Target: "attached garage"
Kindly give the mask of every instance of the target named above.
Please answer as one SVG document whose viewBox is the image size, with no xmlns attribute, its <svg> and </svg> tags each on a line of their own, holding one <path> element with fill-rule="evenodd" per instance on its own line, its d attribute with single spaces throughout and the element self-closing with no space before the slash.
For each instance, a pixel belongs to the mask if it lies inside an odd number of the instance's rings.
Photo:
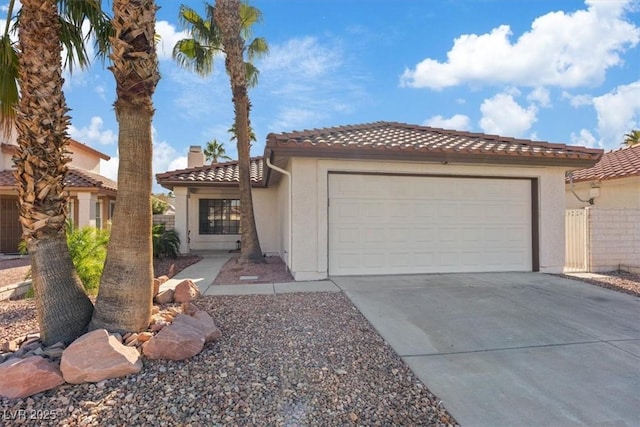
<svg viewBox="0 0 640 427">
<path fill-rule="evenodd" d="M 532 180 L 477 177 L 384 175 L 378 174 L 350 174 L 330 173 L 329 178 L 329 275 L 346 275 L 504 271 L 531 271 L 538 268 L 533 255 Z"/>
</svg>

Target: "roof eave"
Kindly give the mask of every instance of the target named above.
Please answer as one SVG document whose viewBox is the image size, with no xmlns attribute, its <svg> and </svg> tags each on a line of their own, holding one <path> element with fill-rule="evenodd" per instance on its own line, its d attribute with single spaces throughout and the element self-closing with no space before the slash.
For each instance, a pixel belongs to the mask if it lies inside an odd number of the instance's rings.
<svg viewBox="0 0 640 427">
<path fill-rule="evenodd" d="M 379 160 L 425 161 L 439 163 L 454 163 L 518 165 L 553 166 L 576 168 L 585 168 L 595 166 L 602 154 L 602 150 L 597 150 L 593 153 L 583 153 L 576 157 L 572 157 L 548 155 L 533 155 L 486 153 L 468 154 L 442 151 L 421 151 L 417 150 L 365 149 L 317 147 L 312 148 L 290 146 L 285 147 L 279 146 L 267 147 L 271 156 L 275 154 L 286 157 L 308 157 L 354 159 Z"/>
</svg>

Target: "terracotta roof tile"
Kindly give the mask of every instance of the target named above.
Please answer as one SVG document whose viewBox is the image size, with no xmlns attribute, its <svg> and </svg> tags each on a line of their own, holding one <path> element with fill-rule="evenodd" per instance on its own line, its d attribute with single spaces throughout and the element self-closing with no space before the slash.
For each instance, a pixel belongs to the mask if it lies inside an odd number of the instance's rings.
<svg viewBox="0 0 640 427">
<path fill-rule="evenodd" d="M 390 155 L 394 153 L 419 153 L 430 154 L 436 157 L 440 155 L 450 155 L 460 158 L 466 158 L 470 161 L 481 158 L 486 161 L 487 156 L 509 158 L 552 158 L 560 160 L 574 160 L 597 161 L 603 150 L 573 146 L 475 133 L 465 132 L 392 122 L 376 122 L 360 125 L 343 126 L 268 135 L 267 148 L 277 152 L 279 148 L 319 152 L 322 148 L 337 151 L 356 149 L 363 154 L 375 150 L 385 152 Z"/>
<path fill-rule="evenodd" d="M 156 176 L 157 182 L 164 186 L 169 186 L 186 183 L 193 184 L 237 184 L 239 180 L 238 160 L 229 162 L 219 163 L 198 167 L 172 171 L 158 174 Z M 261 183 L 263 175 L 263 157 L 255 157 L 250 160 L 251 180 L 253 184 Z"/>
<path fill-rule="evenodd" d="M 599 162 L 594 167 L 573 171 L 573 182 L 596 180 L 606 180 L 636 176 L 640 176 L 640 145 L 622 148 L 604 153 Z"/>
<path fill-rule="evenodd" d="M 117 183 L 105 177 L 95 173 L 73 167 L 69 167 L 68 172 L 64 179 L 65 188 L 96 188 L 110 192 L 117 192 Z M 13 175 L 13 170 L 2 170 L 0 173 L 0 187 L 15 187 L 15 179 Z"/>
</svg>

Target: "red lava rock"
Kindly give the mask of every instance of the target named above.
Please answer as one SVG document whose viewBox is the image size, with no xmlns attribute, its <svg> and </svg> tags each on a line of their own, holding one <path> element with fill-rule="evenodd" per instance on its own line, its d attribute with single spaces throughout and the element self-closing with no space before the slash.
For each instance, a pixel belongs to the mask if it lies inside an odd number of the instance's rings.
<svg viewBox="0 0 640 427">
<path fill-rule="evenodd" d="M 159 288 L 161 284 L 160 279 L 156 278 L 154 278 L 153 281 L 153 297 L 155 297 L 159 292 Z"/>
</svg>

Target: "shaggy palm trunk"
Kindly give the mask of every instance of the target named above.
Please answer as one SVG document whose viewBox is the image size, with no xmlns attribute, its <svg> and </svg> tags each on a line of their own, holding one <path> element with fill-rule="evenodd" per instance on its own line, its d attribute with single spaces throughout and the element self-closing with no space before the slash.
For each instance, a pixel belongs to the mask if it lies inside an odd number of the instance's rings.
<svg viewBox="0 0 640 427">
<path fill-rule="evenodd" d="M 241 253 L 239 259 L 239 263 L 259 263 L 264 262 L 257 232 L 253 206 L 250 170 L 249 119 L 250 102 L 248 95 L 246 69 L 244 61 L 244 41 L 241 36 L 240 0 L 217 0 L 214 11 L 214 19 L 222 34 L 222 42 L 225 54 L 225 65 L 230 78 L 235 114 L 235 125 L 237 141 L 241 221 Z"/>
<path fill-rule="evenodd" d="M 31 258 L 32 280 L 36 300 L 37 316 L 42 340 L 46 346 L 59 341 L 69 343 L 83 333 L 92 315 L 93 305 L 87 296 L 75 271 L 66 242 L 65 227 L 67 198 L 64 193 L 63 182 L 69 160 L 66 149 L 69 140 L 66 131 L 69 122 L 68 111 L 62 90 L 63 82 L 61 75 L 61 49 L 59 39 L 59 21 L 55 1 L 23 0 L 19 29 L 20 59 L 19 82 L 21 94 L 16 120 L 18 147 L 14 156 L 16 184 L 20 206 L 20 221 Z"/>
<path fill-rule="evenodd" d="M 90 329 L 104 328 L 113 332 L 140 331 L 148 326 L 151 312 L 153 287 L 151 190 L 152 186 L 152 135 L 151 128 L 153 113 L 152 96 L 159 79 L 158 65 L 154 39 L 156 6 L 154 0 L 113 0 L 113 25 L 115 33 L 111 40 L 113 64 L 110 68 L 116 81 L 117 98 L 115 108 L 119 126 L 119 153 L 118 190 L 106 259 L 95 309 Z"/>
</svg>

